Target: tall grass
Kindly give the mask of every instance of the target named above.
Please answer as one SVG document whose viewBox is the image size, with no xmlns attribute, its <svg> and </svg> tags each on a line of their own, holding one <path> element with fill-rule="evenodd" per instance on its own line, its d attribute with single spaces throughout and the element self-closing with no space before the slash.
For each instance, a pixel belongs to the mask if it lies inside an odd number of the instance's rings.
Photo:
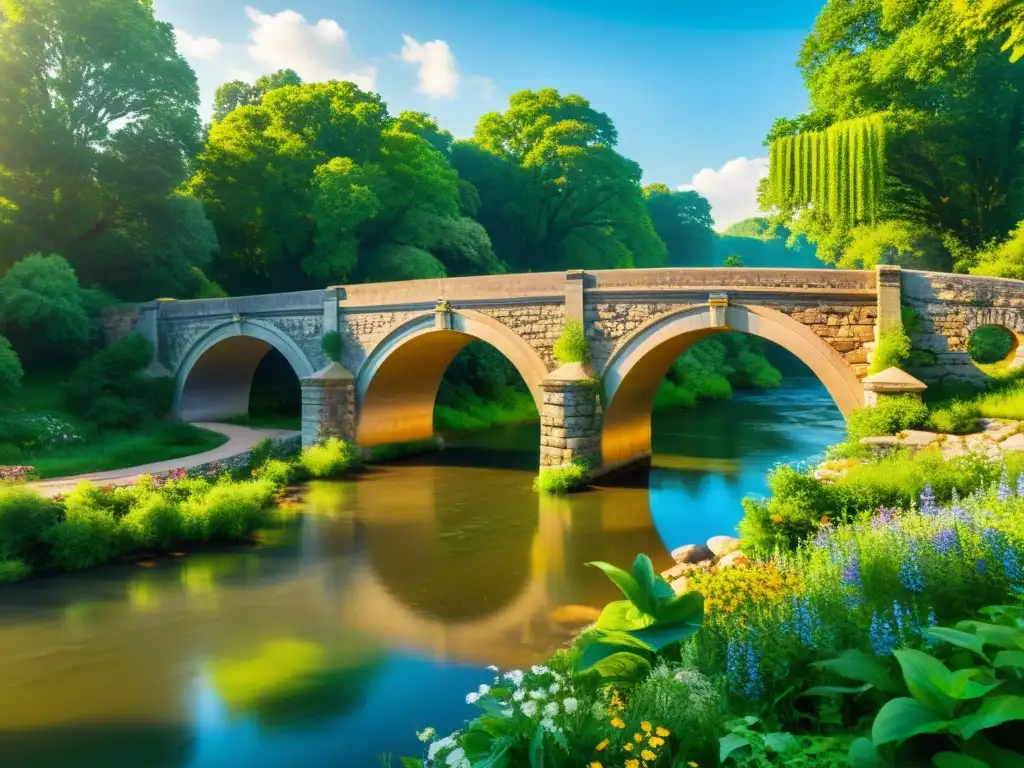
<svg viewBox="0 0 1024 768">
<path fill-rule="evenodd" d="M 457 406 L 437 404 L 434 410 L 434 429 L 445 431 L 468 431 L 484 429 L 494 426 L 532 421 L 538 418 L 537 408 L 532 396 L 527 392 L 507 389 L 498 400 L 484 399 L 470 392 L 465 393 Z"/>
</svg>

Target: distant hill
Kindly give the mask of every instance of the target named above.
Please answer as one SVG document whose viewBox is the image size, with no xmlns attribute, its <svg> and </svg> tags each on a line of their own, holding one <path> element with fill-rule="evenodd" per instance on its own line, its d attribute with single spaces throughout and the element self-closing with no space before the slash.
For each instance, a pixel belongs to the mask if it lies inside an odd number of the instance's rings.
<svg viewBox="0 0 1024 768">
<path fill-rule="evenodd" d="M 774 237 L 769 237 L 767 233 L 769 225 L 766 219 L 758 217 L 738 222 L 714 238 L 714 256 L 715 266 L 721 266 L 730 254 L 739 254 L 744 267 L 826 268 L 825 264 L 816 258 L 816 246 L 808 244 L 802 235 L 792 248 L 786 245 L 789 234 L 788 230 L 780 228 Z"/>
</svg>

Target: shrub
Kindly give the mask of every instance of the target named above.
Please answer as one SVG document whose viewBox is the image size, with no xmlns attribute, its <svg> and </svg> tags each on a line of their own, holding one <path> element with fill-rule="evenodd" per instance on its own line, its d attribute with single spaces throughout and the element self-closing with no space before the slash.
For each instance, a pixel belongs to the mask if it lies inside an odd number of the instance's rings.
<svg viewBox="0 0 1024 768">
<path fill-rule="evenodd" d="M 905 368 L 910 358 L 912 351 L 911 341 L 907 333 L 901 325 L 880 331 L 877 344 L 872 357 L 869 373 L 874 374 L 885 370 L 891 367 Z"/>
<path fill-rule="evenodd" d="M 21 580 L 27 577 L 31 572 L 31 568 L 24 562 L 20 560 L 0 560 L 0 584 L 13 582 Z"/>
<path fill-rule="evenodd" d="M 110 561 L 121 552 L 117 522 L 111 510 L 102 507 L 84 504 L 66 509 L 64 522 L 48 529 L 44 538 L 51 547 L 49 565 L 62 570 L 78 570 Z"/>
<path fill-rule="evenodd" d="M 556 359 L 560 364 L 577 363 L 589 363 L 590 355 L 589 347 L 582 323 L 576 320 L 570 320 L 566 322 L 562 333 L 554 345 L 553 352 Z"/>
<path fill-rule="evenodd" d="M 864 437 L 892 435 L 904 430 L 923 426 L 927 423 L 929 415 L 927 406 L 919 399 L 911 395 L 883 396 L 874 407 L 856 409 L 849 415 L 847 423 L 847 432 L 849 440 L 858 440 Z"/>
<path fill-rule="evenodd" d="M 8 326 L 19 329 L 37 342 L 41 339 L 58 344 L 80 344 L 88 340 L 92 334 L 92 326 L 83 306 L 83 294 L 74 270 L 63 257 L 56 255 L 45 256 L 37 253 L 28 256 L 15 263 L 0 280 L 0 317 Z"/>
<path fill-rule="evenodd" d="M 132 509 L 121 519 L 120 524 L 134 546 L 141 549 L 169 549 L 181 538 L 182 516 L 180 508 L 172 499 L 156 494 L 151 494 Z"/>
<path fill-rule="evenodd" d="M 0 436 L 3 442 L 17 446 L 20 450 L 36 454 L 48 451 L 61 446 L 83 442 L 85 438 L 82 430 L 61 417 L 45 413 L 14 412 L 0 415 Z"/>
<path fill-rule="evenodd" d="M 352 467 L 358 460 L 358 452 L 354 445 L 333 437 L 325 441 L 307 448 L 303 452 L 300 459 L 300 464 L 311 477 L 318 478 L 327 478 L 339 476 Z"/>
<path fill-rule="evenodd" d="M 978 426 L 978 413 L 976 404 L 968 402 L 956 401 L 947 407 L 932 412 L 929 418 L 929 426 L 939 432 L 955 434 L 962 434 L 971 432 L 976 430 Z"/>
<path fill-rule="evenodd" d="M 986 325 L 975 329 L 970 335 L 968 341 L 968 354 L 974 362 L 984 364 L 996 363 L 1006 358 L 1013 348 L 1015 340 L 1011 333 L 1004 327 L 992 325 Z"/>
<path fill-rule="evenodd" d="M 323 352 L 328 359 L 333 362 L 340 362 L 343 351 L 343 339 L 338 331 L 331 331 L 323 335 L 321 342 L 321 347 Z"/>
<path fill-rule="evenodd" d="M 557 468 L 543 468 L 534 483 L 534 490 L 552 494 L 564 494 L 580 488 L 586 485 L 588 468 L 586 464 L 579 461 L 574 462 Z"/>
<path fill-rule="evenodd" d="M 263 519 L 263 512 L 272 500 L 275 488 L 268 480 L 262 479 L 236 483 L 217 483 L 203 497 L 196 499 L 190 499 L 190 503 L 198 506 L 197 510 L 205 519 L 202 539 L 218 539 L 237 540 L 258 526 Z"/>
<path fill-rule="evenodd" d="M 0 400 L 11 397 L 20 390 L 22 380 L 24 373 L 20 359 L 9 342 L 4 336 L 0 335 Z"/>
<path fill-rule="evenodd" d="M 39 562 L 43 555 L 40 551 L 40 544 L 46 531 L 58 522 L 60 513 L 59 505 L 33 491 L 22 488 L 0 487 L 0 561 L 9 560 L 24 560 L 29 563 Z"/>
</svg>

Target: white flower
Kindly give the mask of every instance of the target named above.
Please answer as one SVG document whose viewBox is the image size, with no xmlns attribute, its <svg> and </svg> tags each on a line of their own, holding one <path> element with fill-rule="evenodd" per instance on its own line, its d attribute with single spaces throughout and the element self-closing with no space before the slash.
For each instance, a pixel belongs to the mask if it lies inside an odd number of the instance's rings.
<svg viewBox="0 0 1024 768">
<path fill-rule="evenodd" d="M 497 672 L 499 671 L 499 668 L 495 665 L 489 665 L 485 668 L 490 671 Z"/>
<path fill-rule="evenodd" d="M 549 668 L 545 666 L 541 665 L 535 665 L 531 668 L 533 673 L 539 675 L 544 674 L 550 672 Z"/>
<path fill-rule="evenodd" d="M 467 694 L 465 699 L 467 704 L 474 704 L 479 699 L 480 695 L 476 692 L 472 692 Z"/>
<path fill-rule="evenodd" d="M 454 750 L 447 756 L 446 761 L 447 765 L 453 768 L 460 768 L 464 765 L 469 765 L 464 749 L 460 747 Z"/>
<path fill-rule="evenodd" d="M 416 734 L 420 741 L 425 742 L 429 741 L 431 739 L 436 735 L 436 731 L 433 727 L 429 727 L 420 732 Z"/>
<path fill-rule="evenodd" d="M 556 682 L 550 686 L 548 690 L 552 695 L 557 694 L 561 687 L 560 683 Z"/>
<path fill-rule="evenodd" d="M 481 684 L 478 689 L 479 696 L 487 695 L 490 691 L 490 686 L 486 684 Z"/>
<path fill-rule="evenodd" d="M 559 730 L 555 725 L 553 720 L 549 717 L 541 720 L 540 724 L 542 728 L 550 732 L 555 732 Z"/>
<path fill-rule="evenodd" d="M 512 717 L 514 711 L 510 708 L 505 708 L 500 711 L 500 714 L 504 717 Z"/>
<path fill-rule="evenodd" d="M 547 697 L 547 692 L 543 690 L 534 690 L 529 694 L 532 699 L 540 701 Z"/>
<path fill-rule="evenodd" d="M 535 716 L 537 712 L 537 706 L 536 702 L 532 701 L 526 701 L 522 706 L 522 711 L 524 715 L 531 718 Z"/>
<path fill-rule="evenodd" d="M 550 718 L 556 716 L 559 711 L 559 705 L 557 701 L 553 701 L 546 704 L 543 711 L 544 715 Z"/>
<path fill-rule="evenodd" d="M 524 677 L 524 673 L 520 670 L 511 670 L 503 676 L 509 680 L 517 687 L 521 685 L 523 681 Z"/>
<path fill-rule="evenodd" d="M 512 695 L 512 699 L 517 702 L 522 701 L 525 697 L 525 691 L 521 689 L 515 691 Z"/>
<path fill-rule="evenodd" d="M 455 742 L 453 738 L 449 736 L 433 742 L 428 749 L 428 760 L 433 760 L 437 753 L 444 749 L 454 746 Z"/>
<path fill-rule="evenodd" d="M 576 711 L 578 707 L 578 703 L 577 699 L 569 697 L 563 700 L 563 706 L 567 714 L 571 714 Z"/>
</svg>

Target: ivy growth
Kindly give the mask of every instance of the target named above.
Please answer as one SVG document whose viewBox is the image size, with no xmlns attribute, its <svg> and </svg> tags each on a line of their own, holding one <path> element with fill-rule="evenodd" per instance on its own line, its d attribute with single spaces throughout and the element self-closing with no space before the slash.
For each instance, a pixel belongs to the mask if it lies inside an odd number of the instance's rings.
<svg viewBox="0 0 1024 768">
<path fill-rule="evenodd" d="M 329 360 L 336 363 L 340 362 L 343 351 L 343 341 L 339 331 L 330 331 L 322 336 L 321 347 L 323 352 Z"/>
<path fill-rule="evenodd" d="M 553 352 L 556 359 L 560 364 L 577 363 L 588 363 L 590 358 L 589 346 L 587 341 L 582 323 L 576 320 L 568 320 L 562 333 L 554 345 Z"/>
</svg>

